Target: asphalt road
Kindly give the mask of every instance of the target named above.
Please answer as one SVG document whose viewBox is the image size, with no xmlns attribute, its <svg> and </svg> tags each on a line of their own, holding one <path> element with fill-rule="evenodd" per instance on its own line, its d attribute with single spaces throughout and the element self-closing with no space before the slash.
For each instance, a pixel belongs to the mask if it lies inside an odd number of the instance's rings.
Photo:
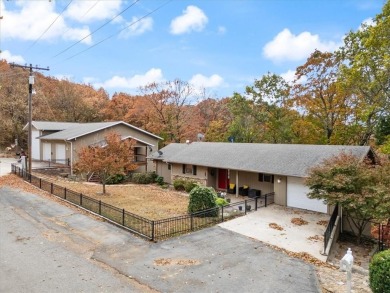
<svg viewBox="0 0 390 293">
<path fill-rule="evenodd" d="M 257 241 L 219 227 L 214 227 L 180 237 L 157 243 L 147 242 L 113 225 L 79 213 L 77 209 L 71 208 L 39 196 L 7 188 L 0 188 L 0 292 L 198 292 L 320 292 L 315 271 L 312 266 L 274 250 Z"/>
</svg>

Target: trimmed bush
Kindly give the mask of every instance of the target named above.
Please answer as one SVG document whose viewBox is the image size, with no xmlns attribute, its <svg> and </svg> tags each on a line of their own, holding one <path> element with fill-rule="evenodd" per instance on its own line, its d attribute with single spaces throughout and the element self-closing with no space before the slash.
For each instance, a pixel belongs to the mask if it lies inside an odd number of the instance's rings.
<svg viewBox="0 0 390 293">
<path fill-rule="evenodd" d="M 155 172 L 149 172 L 147 173 L 133 173 L 131 177 L 131 181 L 138 184 L 150 184 L 156 181 L 156 176 Z"/>
<path fill-rule="evenodd" d="M 229 204 L 227 200 L 223 198 L 217 198 L 215 202 L 216 202 L 216 205 L 220 207 L 225 206 Z"/>
<path fill-rule="evenodd" d="M 185 191 L 188 193 L 190 193 L 194 187 L 195 188 L 198 184 L 198 183 L 194 181 L 190 180 L 185 180 L 184 185 Z"/>
<path fill-rule="evenodd" d="M 164 178 L 161 176 L 157 176 L 155 180 L 158 185 L 163 186 L 164 184 Z"/>
<path fill-rule="evenodd" d="M 185 191 L 185 180 L 183 179 L 175 179 L 173 183 L 174 189 L 178 191 Z"/>
<path fill-rule="evenodd" d="M 371 290 L 375 293 L 381 293 L 390 292 L 390 250 L 385 250 L 374 255 L 370 263 L 369 268 L 369 281 Z"/>
<path fill-rule="evenodd" d="M 116 175 L 112 175 L 106 180 L 106 184 L 118 184 L 124 181 L 126 177 L 125 175 L 121 174 L 114 174 Z"/>
<path fill-rule="evenodd" d="M 216 202 L 217 196 L 217 195 L 215 191 L 212 187 L 208 187 L 196 185 L 192 190 L 189 195 L 189 199 L 188 212 L 192 213 L 218 207 L 217 206 Z M 207 215 L 210 216 L 217 216 L 215 215 Z M 218 212 L 216 209 L 216 213 Z"/>
</svg>

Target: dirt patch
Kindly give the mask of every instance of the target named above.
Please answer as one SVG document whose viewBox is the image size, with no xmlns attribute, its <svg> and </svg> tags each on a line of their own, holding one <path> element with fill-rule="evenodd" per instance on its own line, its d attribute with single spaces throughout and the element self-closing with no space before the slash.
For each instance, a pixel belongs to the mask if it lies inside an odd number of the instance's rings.
<svg viewBox="0 0 390 293">
<path fill-rule="evenodd" d="M 161 259 L 157 259 L 154 261 L 154 265 L 158 266 L 177 265 L 189 266 L 190 265 L 196 265 L 200 264 L 200 262 L 199 260 L 189 259 L 177 259 L 163 258 L 159 258 Z"/>
<path fill-rule="evenodd" d="M 291 224 L 292 223 L 299 226 L 306 225 L 309 223 L 305 220 L 301 218 L 292 218 L 291 220 Z"/>
<path fill-rule="evenodd" d="M 275 223 L 270 223 L 269 226 L 271 228 L 277 230 L 283 231 L 284 229 L 282 227 Z"/>
</svg>

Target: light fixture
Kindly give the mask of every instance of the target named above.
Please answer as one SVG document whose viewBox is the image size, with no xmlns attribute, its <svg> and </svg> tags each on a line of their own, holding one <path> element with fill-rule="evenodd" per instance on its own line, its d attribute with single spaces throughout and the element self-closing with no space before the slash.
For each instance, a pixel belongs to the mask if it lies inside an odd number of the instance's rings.
<svg viewBox="0 0 390 293">
<path fill-rule="evenodd" d="M 277 181 L 279 183 L 281 183 L 281 178 L 278 178 Z"/>
</svg>

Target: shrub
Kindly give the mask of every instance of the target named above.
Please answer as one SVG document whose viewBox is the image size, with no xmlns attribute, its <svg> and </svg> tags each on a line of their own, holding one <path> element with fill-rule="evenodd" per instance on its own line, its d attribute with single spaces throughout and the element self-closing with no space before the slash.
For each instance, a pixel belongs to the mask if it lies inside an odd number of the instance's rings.
<svg viewBox="0 0 390 293">
<path fill-rule="evenodd" d="M 217 198 L 215 202 L 216 202 L 216 205 L 220 207 L 228 205 L 228 201 L 226 199 L 222 198 Z"/>
<path fill-rule="evenodd" d="M 190 180 L 185 180 L 184 183 L 184 187 L 186 192 L 189 193 L 191 192 L 193 188 L 195 188 L 198 184 L 197 182 Z"/>
<path fill-rule="evenodd" d="M 106 180 L 106 184 L 118 184 L 124 181 L 126 177 L 125 175 L 121 174 L 114 174 L 116 175 L 112 175 Z"/>
<path fill-rule="evenodd" d="M 164 184 L 164 178 L 161 176 L 157 176 L 155 180 L 158 185 L 163 186 Z"/>
<path fill-rule="evenodd" d="M 209 187 L 202 186 L 196 185 L 192 190 L 189 195 L 189 200 L 188 211 L 189 213 L 193 213 L 217 207 L 216 200 L 217 196 L 215 191 L 213 188 Z M 216 216 L 218 212 L 217 208 L 215 212 L 213 215 L 210 214 L 210 216 Z"/>
<path fill-rule="evenodd" d="M 379 293 L 390 292 L 390 250 L 385 250 L 374 255 L 370 263 L 369 268 L 369 279 L 370 287 L 374 293 Z"/>
<path fill-rule="evenodd" d="M 175 179 L 173 183 L 174 189 L 180 191 L 184 191 L 185 189 L 185 180 L 183 179 Z"/>
<path fill-rule="evenodd" d="M 155 172 L 149 172 L 147 173 L 133 173 L 131 177 L 131 181 L 138 184 L 149 184 L 155 182 L 156 176 Z"/>
</svg>

